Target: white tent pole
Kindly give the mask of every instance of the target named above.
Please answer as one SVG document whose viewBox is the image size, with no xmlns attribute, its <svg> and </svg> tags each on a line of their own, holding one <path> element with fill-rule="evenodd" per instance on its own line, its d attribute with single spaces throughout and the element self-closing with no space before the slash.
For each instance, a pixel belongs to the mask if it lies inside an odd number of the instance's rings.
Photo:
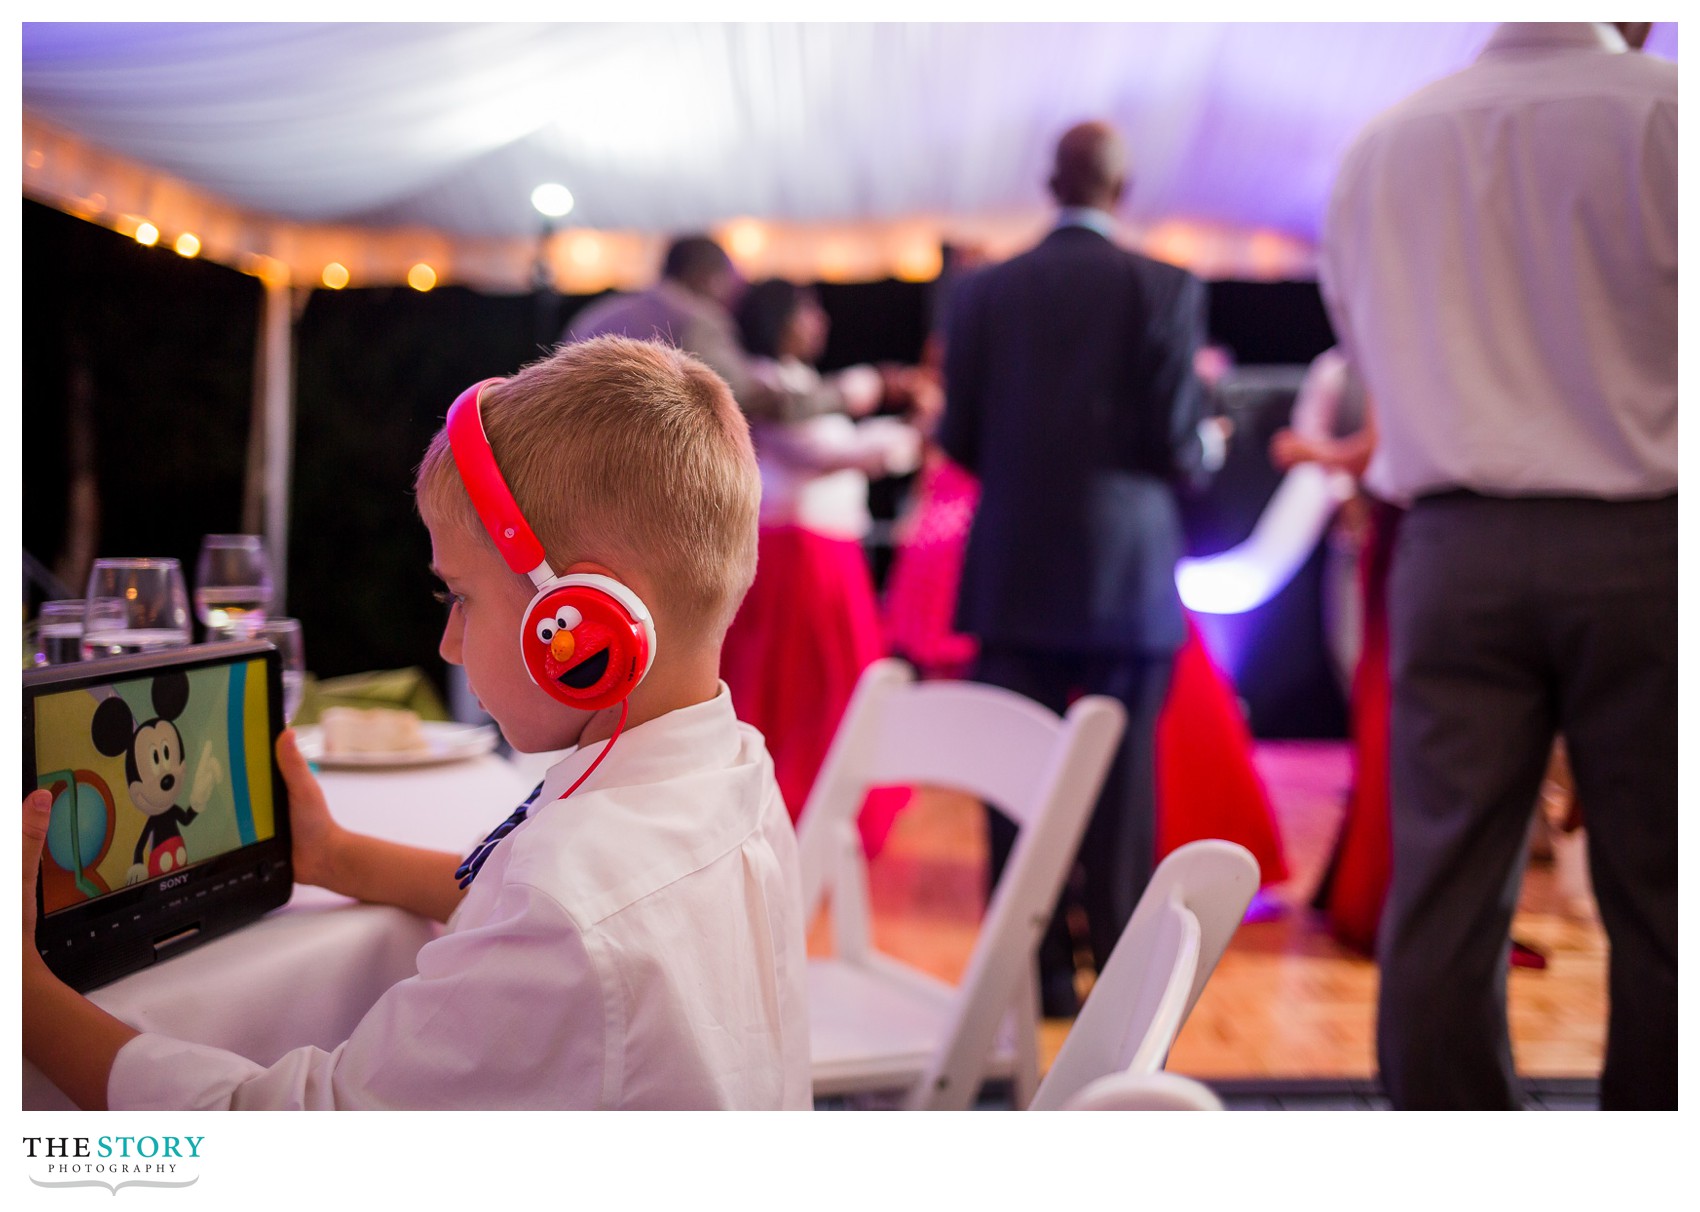
<svg viewBox="0 0 1700 1212">
<path fill-rule="evenodd" d="M 264 537 L 273 567 L 274 583 L 273 608 L 281 613 L 286 602 L 288 545 L 289 492 L 293 451 L 293 329 L 294 309 L 291 289 L 286 281 L 265 280 L 260 333 L 262 371 L 258 385 L 264 421 Z"/>
</svg>

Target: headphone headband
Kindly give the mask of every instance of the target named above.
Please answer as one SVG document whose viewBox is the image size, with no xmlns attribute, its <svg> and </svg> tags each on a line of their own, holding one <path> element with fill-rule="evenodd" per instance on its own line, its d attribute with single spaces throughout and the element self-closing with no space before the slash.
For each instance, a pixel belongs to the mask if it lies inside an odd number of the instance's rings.
<svg viewBox="0 0 1700 1212">
<path fill-rule="evenodd" d="M 539 588 L 554 577 L 542 545 L 526 521 L 494 457 L 483 426 L 479 400 L 483 388 L 505 381 L 499 378 L 489 378 L 463 391 L 449 410 L 445 423 L 455 466 L 484 527 L 508 566 L 515 572 L 530 578 Z"/>
</svg>

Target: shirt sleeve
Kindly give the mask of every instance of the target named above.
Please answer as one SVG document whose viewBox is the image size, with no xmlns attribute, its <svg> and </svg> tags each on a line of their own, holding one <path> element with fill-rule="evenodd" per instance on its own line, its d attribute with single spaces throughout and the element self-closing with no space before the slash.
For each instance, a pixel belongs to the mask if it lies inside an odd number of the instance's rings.
<svg viewBox="0 0 1700 1212">
<path fill-rule="evenodd" d="M 146 1033 L 132 1040 L 118 1053 L 107 1088 L 111 1109 L 594 1109 L 618 1102 L 619 1058 L 607 1042 L 623 1038 L 618 1005 L 575 924 L 555 902 L 523 884 L 504 887 L 486 920 L 433 940 L 420 949 L 418 975 L 396 984 L 378 1000 L 343 1044 L 329 1051 L 306 1046 L 289 1052 L 268 1068 L 231 1052 Z"/>
</svg>

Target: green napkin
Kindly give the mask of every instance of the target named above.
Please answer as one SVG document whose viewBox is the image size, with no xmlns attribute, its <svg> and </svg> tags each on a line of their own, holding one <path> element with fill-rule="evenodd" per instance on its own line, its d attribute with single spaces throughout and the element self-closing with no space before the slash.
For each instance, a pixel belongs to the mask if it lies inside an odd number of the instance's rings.
<svg viewBox="0 0 1700 1212">
<path fill-rule="evenodd" d="M 420 667 L 365 672 L 320 680 L 309 674 L 305 680 L 303 703 L 294 722 L 297 726 L 317 723 L 323 710 L 332 706 L 367 708 L 379 707 L 412 709 L 423 720 L 449 720 L 449 714 L 430 680 Z"/>
</svg>

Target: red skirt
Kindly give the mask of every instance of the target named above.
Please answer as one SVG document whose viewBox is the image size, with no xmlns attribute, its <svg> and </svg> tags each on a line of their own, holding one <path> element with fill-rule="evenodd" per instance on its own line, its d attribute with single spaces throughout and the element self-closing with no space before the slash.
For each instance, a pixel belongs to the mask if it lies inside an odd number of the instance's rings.
<svg viewBox="0 0 1700 1212">
<path fill-rule="evenodd" d="M 1156 742 L 1158 860 L 1187 842 L 1209 838 L 1227 839 L 1246 847 L 1258 861 L 1263 886 L 1278 883 L 1289 876 L 1277 821 L 1265 786 L 1252 760 L 1253 740 L 1231 684 L 1211 658 L 1189 616 L 1187 640 L 1176 655 L 1170 690 L 1158 723 Z"/>
<path fill-rule="evenodd" d="M 721 677 L 727 682 L 738 717 L 764 734 L 782 794 L 794 821 L 799 816 L 861 672 L 885 652 L 870 571 L 859 543 L 830 538 L 798 526 L 763 527 L 759 535 L 758 574 L 727 634 L 721 654 Z M 895 817 L 911 796 L 908 788 L 881 788 L 870 792 L 859 819 L 864 846 L 870 858 L 882 848 Z"/>
<path fill-rule="evenodd" d="M 920 474 L 913 511 L 903 520 L 885 591 L 885 629 L 890 650 L 914 663 L 923 678 L 965 678 L 979 650 L 974 637 L 955 631 L 954 620 L 961 569 L 979 491 L 977 479 L 938 450 L 932 450 Z"/>
<path fill-rule="evenodd" d="M 1363 604 L 1363 639 L 1351 693 L 1353 784 L 1347 800 L 1345 816 L 1322 901 L 1331 931 L 1342 943 L 1372 954 L 1392 870 L 1389 749 L 1391 697 L 1387 589 L 1394 540 L 1401 510 L 1377 501 L 1371 511 L 1371 529 L 1363 551 L 1359 577 Z"/>
</svg>

